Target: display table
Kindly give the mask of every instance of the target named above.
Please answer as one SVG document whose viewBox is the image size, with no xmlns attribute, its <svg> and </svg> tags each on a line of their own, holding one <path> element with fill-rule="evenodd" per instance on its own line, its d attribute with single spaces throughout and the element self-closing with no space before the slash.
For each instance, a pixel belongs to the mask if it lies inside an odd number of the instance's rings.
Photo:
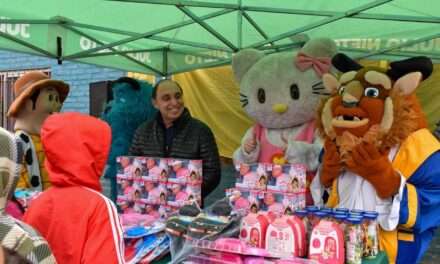
<svg viewBox="0 0 440 264">
<path fill-rule="evenodd" d="M 381 251 L 376 258 L 372 259 L 363 259 L 362 264 L 388 264 L 388 259 L 386 254 L 384 253 L 386 252 Z M 169 254 L 160 260 L 153 262 L 155 264 L 165 264 L 170 262 L 171 261 L 171 257 Z"/>
</svg>

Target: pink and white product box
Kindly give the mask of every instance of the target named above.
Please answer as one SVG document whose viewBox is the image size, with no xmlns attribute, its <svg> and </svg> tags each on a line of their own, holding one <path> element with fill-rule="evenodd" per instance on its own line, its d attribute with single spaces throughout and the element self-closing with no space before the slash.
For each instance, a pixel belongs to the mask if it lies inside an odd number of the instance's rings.
<svg viewBox="0 0 440 264">
<path fill-rule="evenodd" d="M 338 224 L 334 222 L 324 220 L 319 222 L 319 224 L 314 227 L 311 234 L 309 246 L 309 258 L 319 261 L 320 263 L 337 264 L 341 264 L 345 263 L 344 236 L 343 232 Z M 360 256 L 362 256 L 362 252 L 359 252 Z"/>
<path fill-rule="evenodd" d="M 184 160 L 149 157 L 140 157 L 122 156 L 117 158 L 118 171 L 117 172 L 117 203 L 120 209 L 124 213 L 136 213 L 157 215 L 156 212 L 161 211 L 175 209 L 179 208 L 188 202 L 196 201 L 201 205 L 202 164 L 201 160 Z"/>
<path fill-rule="evenodd" d="M 262 200 L 264 196 L 264 191 L 257 190 L 253 189 L 243 188 L 232 188 L 226 190 L 226 196 L 234 196 L 232 203 L 234 211 L 241 212 L 245 214 L 250 213 L 257 213 L 261 208 L 262 204 Z"/>
<path fill-rule="evenodd" d="M 263 196 L 261 207 L 261 211 L 265 212 L 269 212 L 273 213 L 278 216 L 283 215 L 292 215 L 295 210 L 305 208 L 305 197 L 304 193 L 291 193 L 272 191 L 264 191 Z"/>
<path fill-rule="evenodd" d="M 261 190 L 266 190 L 268 180 L 268 176 L 265 164 L 260 163 L 254 164 L 250 164 L 243 163 L 236 165 L 236 182 L 235 186 L 238 188 L 256 189 Z"/>
<path fill-rule="evenodd" d="M 168 160 L 169 171 L 168 178 L 168 182 L 172 183 L 185 184 L 189 183 L 193 185 L 201 185 L 202 181 L 202 160 L 192 160 L 172 159 Z"/>
<path fill-rule="evenodd" d="M 167 181 L 169 170 L 168 163 L 168 159 L 164 158 L 144 157 L 143 156 L 144 162 L 145 174 L 142 178 L 145 180 L 153 181 L 157 181 L 166 183 Z"/>
<path fill-rule="evenodd" d="M 268 180 L 267 190 L 274 191 L 280 191 L 292 193 L 300 193 L 305 191 L 306 185 L 306 167 L 300 164 L 291 164 L 283 165 L 271 164 L 267 164 L 266 169 L 269 176 L 269 182 Z"/>
<path fill-rule="evenodd" d="M 166 205 L 167 201 L 167 188 L 166 183 L 157 181 L 145 180 L 141 195 L 141 201 L 146 204 L 157 204 Z"/>
<path fill-rule="evenodd" d="M 191 204 L 195 201 L 201 206 L 201 185 L 193 185 L 178 183 L 168 182 L 167 185 L 168 194 L 167 195 L 167 204 L 172 208 L 176 209 L 181 207 L 187 204 Z"/>
</svg>

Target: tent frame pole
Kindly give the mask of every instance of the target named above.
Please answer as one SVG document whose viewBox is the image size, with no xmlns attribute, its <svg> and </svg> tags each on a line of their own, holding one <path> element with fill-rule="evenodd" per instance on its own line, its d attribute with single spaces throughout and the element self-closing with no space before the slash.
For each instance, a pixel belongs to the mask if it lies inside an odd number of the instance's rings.
<svg viewBox="0 0 440 264">
<path fill-rule="evenodd" d="M 161 5 L 185 6 L 192 7 L 218 8 L 225 8 L 235 10 L 239 9 L 239 5 L 235 4 L 221 3 L 216 3 L 199 1 L 177 0 L 106 0 L 108 1 L 112 1 L 130 3 L 156 4 Z"/>
<path fill-rule="evenodd" d="M 315 22 L 311 23 L 307 25 L 288 32 L 283 33 L 272 37 L 264 41 L 258 42 L 253 44 L 248 47 L 253 48 L 258 48 L 272 42 L 281 40 L 300 33 L 322 26 L 353 15 L 373 8 L 382 5 L 393 0 L 377 0 L 370 3 L 363 5 L 359 7 L 348 10 L 346 12 Z"/>
<path fill-rule="evenodd" d="M 0 37 L 2 37 L 9 40 L 19 44 L 39 53 L 48 57 L 55 59 L 57 59 L 57 56 L 47 51 L 27 42 L 15 37 L 8 34 L 0 31 Z"/>
<path fill-rule="evenodd" d="M 157 74 L 163 74 L 161 71 L 141 62 L 131 57 L 126 54 L 117 54 L 127 59 L 128 60 L 133 62 Z M 70 25 L 63 25 L 66 29 L 70 30 L 75 33 L 90 39 L 98 44 L 102 45 L 104 43 L 97 39 L 79 30 L 69 26 Z M 75 59 L 75 57 L 70 56 L 66 56 L 61 59 Z M 114 51 L 115 55 L 119 52 L 115 49 L 110 47 L 110 50 Z"/>
<path fill-rule="evenodd" d="M 124 50 L 122 51 L 118 50 L 107 52 L 101 52 L 87 55 L 83 56 L 79 56 L 72 59 L 75 59 L 85 58 L 96 57 L 107 56 L 116 55 L 131 54 L 145 52 L 155 52 L 162 51 L 167 47 L 163 46 L 165 47 L 161 47 L 146 49 L 142 49 Z"/>
<path fill-rule="evenodd" d="M 175 6 L 179 9 L 185 14 L 202 27 L 212 35 L 219 40 L 224 44 L 234 51 L 238 51 L 238 48 L 221 34 L 204 21 L 190 10 L 186 7 L 182 6 Z"/>
<path fill-rule="evenodd" d="M 189 46 L 199 48 L 215 50 L 219 50 L 229 52 L 231 52 L 231 50 L 225 47 L 207 44 L 194 42 L 189 41 L 185 40 L 175 39 L 159 36 L 151 36 L 150 39 L 159 41 L 171 43 L 181 45 Z"/>
<path fill-rule="evenodd" d="M 194 1 L 165 0 L 164 0 L 106 0 L 109 1 L 115 1 L 129 3 L 142 3 L 147 4 L 170 5 L 176 5 L 194 7 L 217 8 L 223 8 L 246 11 L 286 14 L 293 14 L 313 16 L 319 16 L 330 17 L 345 14 L 341 12 L 331 11 L 315 10 L 295 9 L 291 9 L 271 7 L 247 6 L 242 6 L 233 4 L 221 3 L 213 3 Z M 374 14 L 358 13 L 351 16 L 351 18 L 362 19 L 367 19 L 409 22 L 432 23 L 440 23 L 440 17 L 428 17 L 412 16 L 402 15 L 380 14 Z"/>
<path fill-rule="evenodd" d="M 189 21 L 185 21 L 177 23 L 157 29 L 147 32 L 141 34 L 137 33 L 130 33 L 126 31 L 122 32 L 116 32 L 112 30 L 104 30 L 107 32 L 117 33 L 119 34 L 132 35 L 131 37 L 125 38 L 121 40 L 113 42 L 85 51 L 79 52 L 69 56 L 77 56 L 82 55 L 89 54 L 105 49 L 113 47 L 138 40 L 142 38 L 150 38 L 155 35 L 184 26 L 192 24 L 197 22 L 190 20 Z M 232 12 L 231 10 L 222 10 L 220 11 L 214 12 L 198 18 L 201 20 L 203 20 L 215 17 Z M 92 25 L 81 24 L 81 26 L 86 28 L 93 29 L 101 31 L 104 31 L 102 27 L 97 28 Z M 77 26 L 80 24 L 68 22 L 66 23 L 73 26 Z"/>
<path fill-rule="evenodd" d="M 242 48 L 243 28 L 243 12 L 241 9 L 242 4 L 242 0 L 237 0 L 239 7 L 240 7 L 238 11 L 237 12 L 237 43 L 238 49 L 240 49 Z"/>
</svg>

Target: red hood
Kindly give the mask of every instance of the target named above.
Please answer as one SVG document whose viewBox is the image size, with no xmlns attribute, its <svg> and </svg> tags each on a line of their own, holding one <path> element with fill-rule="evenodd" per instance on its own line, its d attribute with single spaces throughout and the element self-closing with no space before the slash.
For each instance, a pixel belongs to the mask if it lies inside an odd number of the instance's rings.
<svg viewBox="0 0 440 264">
<path fill-rule="evenodd" d="M 99 180 L 107 161 L 111 140 L 111 129 L 105 122 L 87 115 L 76 113 L 62 113 L 52 115 L 45 120 L 41 132 L 41 138 L 46 157 L 45 166 L 49 174 L 49 179 L 52 185 L 60 187 L 79 186 L 84 186 L 89 187 L 95 190 L 101 191 L 101 186 Z"/>
</svg>

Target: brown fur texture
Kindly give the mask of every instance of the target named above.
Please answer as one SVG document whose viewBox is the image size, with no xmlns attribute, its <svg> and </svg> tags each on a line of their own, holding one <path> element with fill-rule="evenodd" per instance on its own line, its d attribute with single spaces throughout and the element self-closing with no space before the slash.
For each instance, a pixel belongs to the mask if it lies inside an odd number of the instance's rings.
<svg viewBox="0 0 440 264">
<path fill-rule="evenodd" d="M 384 151 L 389 149 L 394 146 L 399 144 L 413 132 L 419 129 L 427 127 L 426 119 L 421 109 L 421 107 L 415 95 L 412 95 L 404 97 L 394 92 L 390 94 L 390 96 L 393 102 L 394 119 L 390 131 L 379 139 L 381 143 L 380 149 Z M 322 100 L 322 101 L 318 108 L 316 121 L 316 125 L 320 135 L 325 140 L 331 139 L 326 135 L 321 118 L 321 116 L 325 103 L 331 98 L 327 98 Z"/>
</svg>

